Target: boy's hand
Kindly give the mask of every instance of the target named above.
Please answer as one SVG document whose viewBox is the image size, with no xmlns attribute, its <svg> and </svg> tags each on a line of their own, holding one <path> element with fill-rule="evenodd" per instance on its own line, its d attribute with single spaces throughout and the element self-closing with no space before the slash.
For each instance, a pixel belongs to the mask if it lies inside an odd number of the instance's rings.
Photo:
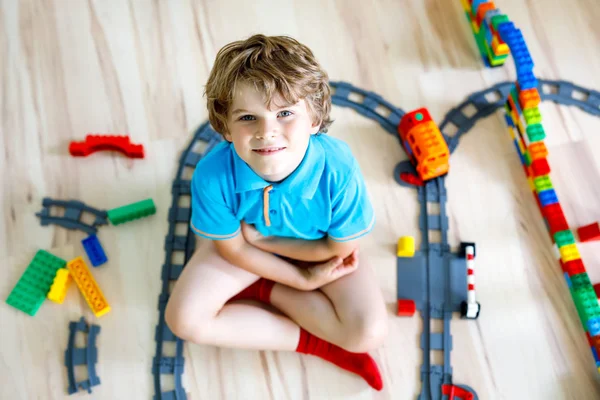
<svg viewBox="0 0 600 400">
<path fill-rule="evenodd" d="M 248 224 L 242 221 L 241 225 L 242 231 L 242 233 L 244 237 L 248 243 L 253 244 L 260 239 L 264 237 L 254 226 Z"/>
<path fill-rule="evenodd" d="M 301 269 L 303 272 L 306 279 L 306 290 L 309 291 L 315 290 L 342 277 L 355 271 L 358 267 L 358 249 L 355 249 L 349 256 L 343 259 L 337 256 L 323 263 Z"/>
</svg>

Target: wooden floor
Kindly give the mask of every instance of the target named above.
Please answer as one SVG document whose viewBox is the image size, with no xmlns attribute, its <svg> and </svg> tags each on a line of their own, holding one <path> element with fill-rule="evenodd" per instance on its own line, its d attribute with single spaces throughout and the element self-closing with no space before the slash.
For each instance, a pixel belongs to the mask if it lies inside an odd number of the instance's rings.
<svg viewBox="0 0 600 400">
<path fill-rule="evenodd" d="M 311 47 L 334 80 L 342 80 L 375 92 L 406 111 L 426 105 L 437 121 L 473 92 L 516 77 L 511 59 L 503 69 L 484 70 L 459 0 L 351 1 L 334 0 L 232 1 L 92 1 L 0 0 L 0 222 L 0 297 L 5 300 L 38 248 L 68 259 L 84 254 L 80 241 L 85 235 L 53 226 L 42 227 L 35 215 L 44 196 L 80 200 L 96 208 L 108 209 L 150 197 L 157 203 L 157 215 L 128 224 L 100 228 L 99 235 L 110 261 L 93 272 L 113 310 L 97 320 L 73 285 L 63 305 L 46 302 L 34 318 L 0 303 L 0 399 L 151 399 L 154 393 L 150 368 L 155 349 L 154 339 L 171 186 L 180 153 L 196 128 L 208 118 L 202 90 L 219 47 L 257 32 L 292 35 Z M 499 111 L 475 126 L 453 155 L 448 190 L 451 243 L 477 241 L 477 294 L 483 311 L 477 322 L 454 321 L 452 361 L 455 383 L 473 386 L 482 400 L 600 399 L 600 378 L 548 237 Z M 396 318 L 393 309 L 396 298 L 395 244 L 399 236 L 418 234 L 416 192 L 398 186 L 391 177 L 395 164 L 406 157 L 394 137 L 353 111 L 334 107 L 331 135 L 347 140 L 358 157 L 375 203 L 377 226 L 366 243 L 390 309 L 391 332 L 384 346 L 374 354 L 384 374 L 385 390 L 374 393 L 362 380 L 316 358 L 289 353 L 234 351 L 186 344 L 184 386 L 191 399 L 415 399 L 420 391 L 420 318 Z M 499 0 L 495 3 L 521 28 L 536 64 L 535 75 L 547 79 L 562 79 L 600 90 L 600 4 L 595 0 Z M 551 175 L 571 227 L 600 221 L 600 120 L 574 108 L 545 103 L 541 107 L 553 171 Z M 64 356 L 68 338 L 68 323 L 83 316 L 100 325 L 97 371 L 102 383 L 92 392 L 68 397 Z M 103 152 L 87 158 L 72 158 L 67 151 L 69 141 L 83 139 L 88 132 L 128 134 L 146 147 L 146 159 L 134 160 Z M 600 281 L 600 242 L 579 246 L 593 283 Z"/>
</svg>

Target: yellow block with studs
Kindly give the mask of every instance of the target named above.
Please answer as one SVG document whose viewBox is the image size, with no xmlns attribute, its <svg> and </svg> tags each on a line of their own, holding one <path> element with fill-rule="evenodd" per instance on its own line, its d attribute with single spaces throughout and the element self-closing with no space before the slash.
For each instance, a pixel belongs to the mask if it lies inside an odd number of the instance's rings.
<svg viewBox="0 0 600 400">
<path fill-rule="evenodd" d="M 413 257 L 415 252 L 415 240 L 413 236 L 404 236 L 399 238 L 398 242 L 397 257 Z"/>
<path fill-rule="evenodd" d="M 68 269 L 64 268 L 58 269 L 56 274 L 52 285 L 47 295 L 47 298 L 56 303 L 61 304 L 63 303 L 69 286 L 72 280 L 71 276 Z"/>
<path fill-rule="evenodd" d="M 568 245 L 562 246 L 559 250 L 563 263 L 566 263 L 570 261 L 580 259 L 580 254 L 576 244 L 570 244 Z"/>
<path fill-rule="evenodd" d="M 109 312 L 111 308 L 107 302 L 101 290 L 83 259 L 78 257 L 68 262 L 67 267 L 71 273 L 73 279 L 79 288 L 86 301 L 97 318 Z"/>
</svg>

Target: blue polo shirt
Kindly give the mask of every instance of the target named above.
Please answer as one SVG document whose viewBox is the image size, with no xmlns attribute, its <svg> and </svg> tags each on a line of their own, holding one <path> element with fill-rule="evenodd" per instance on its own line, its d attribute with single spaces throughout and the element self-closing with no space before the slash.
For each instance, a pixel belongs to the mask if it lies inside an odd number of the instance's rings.
<svg viewBox="0 0 600 400">
<path fill-rule="evenodd" d="M 263 235 L 315 240 L 328 236 L 333 240 L 342 242 L 359 238 L 372 230 L 375 220 L 372 206 L 360 168 L 348 145 L 340 140 L 324 134 L 311 135 L 305 156 L 294 172 L 281 182 L 275 183 L 266 181 L 254 172 L 237 154 L 232 143 L 224 141 L 216 146 L 198 162 L 191 181 L 191 227 L 196 234 L 204 238 L 215 240 L 229 239 L 241 234 L 241 220 L 252 225 Z"/>
</svg>

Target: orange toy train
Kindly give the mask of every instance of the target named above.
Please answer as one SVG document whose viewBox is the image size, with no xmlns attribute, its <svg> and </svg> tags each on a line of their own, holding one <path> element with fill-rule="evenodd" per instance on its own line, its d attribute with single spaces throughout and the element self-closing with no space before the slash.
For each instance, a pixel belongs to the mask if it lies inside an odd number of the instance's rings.
<svg viewBox="0 0 600 400">
<path fill-rule="evenodd" d="M 437 125 L 432 119 L 426 108 L 421 108 L 405 114 L 401 120 L 398 128 L 398 132 L 401 139 L 402 145 L 407 153 L 411 162 L 415 167 L 421 179 L 425 181 L 441 176 L 449 172 L 449 148 Z"/>
</svg>

